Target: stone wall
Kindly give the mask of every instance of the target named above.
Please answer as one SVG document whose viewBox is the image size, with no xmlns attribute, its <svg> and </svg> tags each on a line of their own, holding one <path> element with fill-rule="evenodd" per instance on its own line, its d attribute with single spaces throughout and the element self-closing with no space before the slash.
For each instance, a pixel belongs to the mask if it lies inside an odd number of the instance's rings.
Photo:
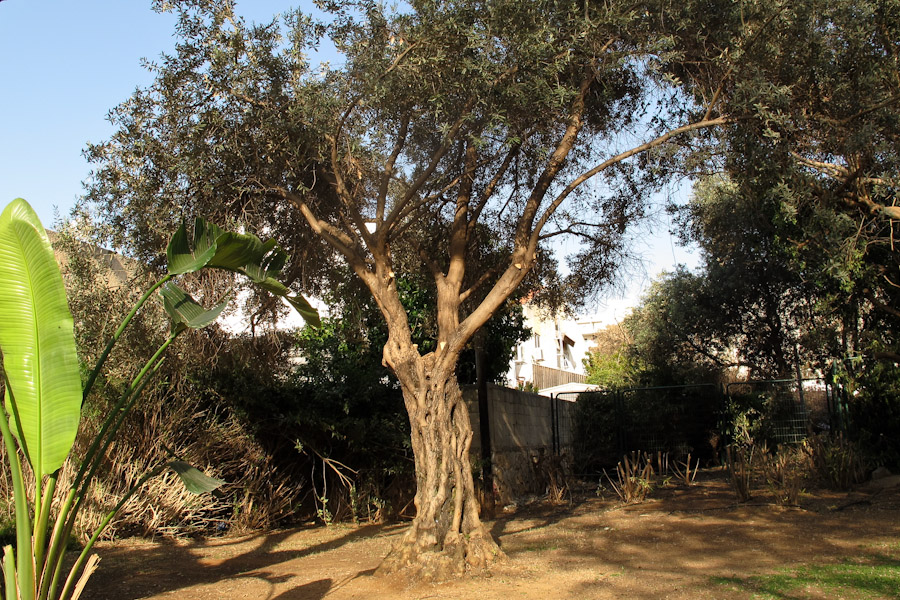
<svg viewBox="0 0 900 600">
<path fill-rule="evenodd" d="M 567 400 L 553 399 L 535 394 L 498 386 L 490 385 L 488 389 L 488 409 L 490 425 L 493 473 L 495 489 L 501 503 L 506 504 L 523 495 L 544 493 L 546 484 L 545 471 L 550 463 L 558 463 L 557 456 L 567 456 L 571 447 L 573 418 L 575 403 Z M 471 450 L 471 457 L 478 462 L 481 458 L 480 425 L 476 386 L 466 386 L 462 391 L 467 404 L 474 434 Z"/>
</svg>

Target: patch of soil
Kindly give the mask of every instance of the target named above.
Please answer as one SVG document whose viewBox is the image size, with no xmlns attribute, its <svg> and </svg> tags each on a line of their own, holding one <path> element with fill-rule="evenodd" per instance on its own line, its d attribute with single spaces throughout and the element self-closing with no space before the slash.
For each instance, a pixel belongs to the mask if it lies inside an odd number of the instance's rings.
<svg viewBox="0 0 900 600">
<path fill-rule="evenodd" d="M 239 537 L 197 540 L 124 541 L 100 545 L 101 562 L 83 597 L 101 600 L 160 599 L 233 599 L 276 600 L 360 599 L 423 600 L 427 599 L 546 600 L 550 598 L 639 599 L 751 598 L 751 593 L 715 583 L 714 578 L 744 577 L 811 563 L 839 562 L 842 558 L 873 555 L 900 540 L 900 486 L 869 486 L 847 493 L 816 491 L 801 497 L 801 507 L 781 508 L 762 493 L 745 504 L 736 504 L 723 471 L 701 472 L 693 486 L 657 489 L 643 504 L 623 506 L 614 498 L 587 497 L 566 505 L 528 504 L 489 523 L 509 559 L 491 570 L 437 585 L 405 581 L 402 575 L 375 578 L 374 571 L 406 525 L 312 527 Z"/>
</svg>

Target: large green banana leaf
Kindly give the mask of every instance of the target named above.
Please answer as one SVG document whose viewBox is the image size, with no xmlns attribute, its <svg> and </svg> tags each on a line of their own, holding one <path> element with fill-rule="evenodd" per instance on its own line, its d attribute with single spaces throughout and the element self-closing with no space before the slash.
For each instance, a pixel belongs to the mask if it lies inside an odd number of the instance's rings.
<svg viewBox="0 0 900 600">
<path fill-rule="evenodd" d="M 7 379 L 6 408 L 11 417 L 11 427 L 35 472 L 42 475 L 54 472 L 63 464 L 74 442 L 79 422 L 82 392 L 73 328 L 73 319 L 69 310 L 62 278 L 46 233 L 33 209 L 23 199 L 16 199 L 0 214 L 0 348 Z"/>
<path fill-rule="evenodd" d="M 228 304 L 230 298 L 227 298 L 213 308 L 208 310 L 203 307 L 181 288 L 172 282 L 168 282 L 160 290 L 160 294 L 163 300 L 164 307 L 176 326 L 181 325 L 193 329 L 202 329 L 217 319 Z"/>
<path fill-rule="evenodd" d="M 176 460 L 171 462 L 167 465 L 177 474 L 189 492 L 193 494 L 201 494 L 211 492 L 223 485 L 226 481 L 208 476 L 189 464 L 183 461 Z"/>
<path fill-rule="evenodd" d="M 287 255 L 272 239 L 264 242 L 254 235 L 226 232 L 217 226 L 197 217 L 194 224 L 193 243 L 189 239 L 187 229 L 183 223 L 172 238 L 167 248 L 168 267 L 171 274 L 181 274 L 195 272 L 205 267 L 223 269 L 242 274 L 271 293 L 283 297 L 297 310 L 307 323 L 315 327 L 320 326 L 320 319 L 317 312 L 301 294 L 291 294 L 289 289 L 277 280 L 287 260 Z"/>
</svg>

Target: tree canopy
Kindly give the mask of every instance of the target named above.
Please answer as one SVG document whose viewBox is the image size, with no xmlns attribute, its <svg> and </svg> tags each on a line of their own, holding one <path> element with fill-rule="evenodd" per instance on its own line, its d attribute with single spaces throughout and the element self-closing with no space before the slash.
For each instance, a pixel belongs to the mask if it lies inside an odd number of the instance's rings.
<svg viewBox="0 0 900 600">
<path fill-rule="evenodd" d="M 815 344 L 825 344 L 829 352 L 818 355 L 820 365 L 824 354 L 839 357 L 863 353 L 893 355 L 899 301 L 896 270 L 900 263 L 893 244 L 898 180 L 900 129 L 900 78 L 898 38 L 900 34 L 900 5 L 896 2 L 846 2 L 838 0 L 782 7 L 772 28 L 785 30 L 780 45 L 766 40 L 753 46 L 760 58 L 750 63 L 755 72 L 751 81 L 765 81 L 765 87 L 757 85 L 760 119 L 742 121 L 719 132 L 714 150 L 719 158 L 707 178 L 687 214 L 695 232 L 717 212 L 738 233 L 749 220 L 757 230 L 751 250 L 740 260 L 729 259 L 727 248 L 704 248 L 715 260 L 750 269 L 748 281 L 758 281 L 753 265 L 767 268 L 766 285 L 782 286 L 777 297 L 796 310 L 782 329 L 795 329 L 802 320 L 805 331 L 823 330 L 822 318 L 831 321 L 832 342 L 821 336 Z M 861 329 L 880 329 L 877 343 L 866 350 Z M 752 298 L 766 298 L 764 290 L 747 294 Z M 740 101 L 740 94 L 731 94 L 726 103 Z"/>
</svg>

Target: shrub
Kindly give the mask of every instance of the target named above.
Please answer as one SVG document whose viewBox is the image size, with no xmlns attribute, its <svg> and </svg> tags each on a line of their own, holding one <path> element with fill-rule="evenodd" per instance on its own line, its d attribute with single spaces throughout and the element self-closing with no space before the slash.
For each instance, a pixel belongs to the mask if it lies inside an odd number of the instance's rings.
<svg viewBox="0 0 900 600">
<path fill-rule="evenodd" d="M 841 433 L 834 435 L 824 433 L 807 438 L 802 447 L 809 460 L 813 472 L 818 479 L 833 489 L 842 490 L 848 489 L 853 485 L 864 481 L 867 472 L 865 463 L 857 445 Z"/>
<path fill-rule="evenodd" d="M 754 446 L 750 445 L 731 444 L 726 447 L 726 463 L 728 470 L 731 484 L 739 502 L 746 502 L 752 498 L 752 479 L 753 459 L 755 450 Z"/>
<path fill-rule="evenodd" d="M 608 473 L 604 472 L 608 482 L 621 501 L 627 504 L 640 503 L 644 501 L 652 489 L 654 473 L 649 455 L 645 453 L 633 452 L 629 455 L 624 456 L 615 469 L 616 479 L 611 478 Z"/>
<path fill-rule="evenodd" d="M 775 455 L 764 451 L 761 454 L 762 468 L 766 483 L 776 502 L 780 506 L 798 506 L 804 478 L 807 469 L 801 448 L 783 445 L 778 447 Z"/>
</svg>

